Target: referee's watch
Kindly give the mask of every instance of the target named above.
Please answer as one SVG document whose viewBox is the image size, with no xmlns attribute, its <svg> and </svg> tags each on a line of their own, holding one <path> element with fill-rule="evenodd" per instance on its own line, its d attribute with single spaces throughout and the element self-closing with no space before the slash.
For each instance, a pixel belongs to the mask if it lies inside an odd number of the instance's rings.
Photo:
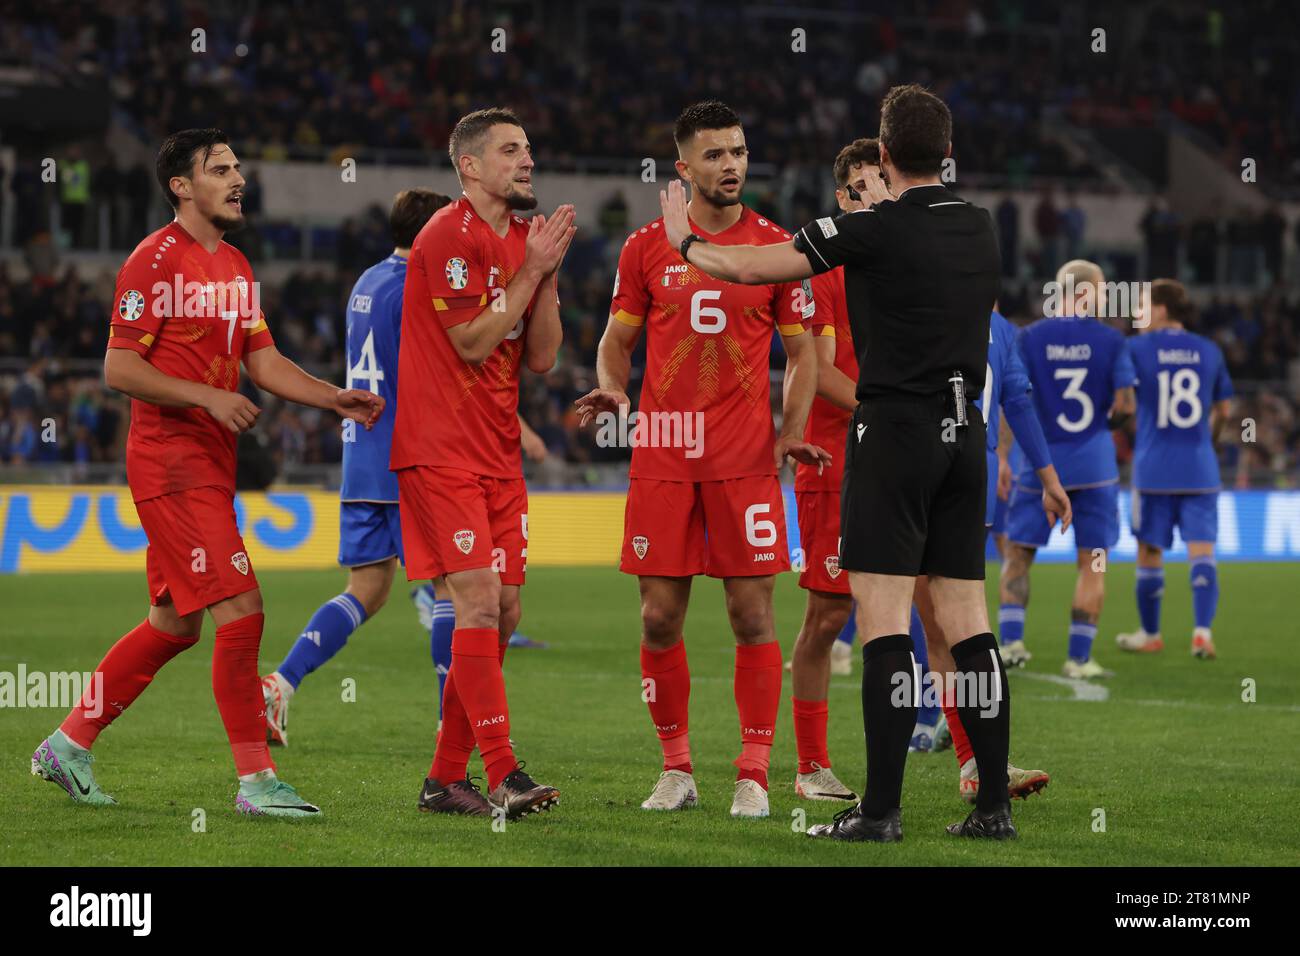
<svg viewBox="0 0 1300 956">
<path fill-rule="evenodd" d="M 679 247 L 679 253 L 684 261 L 689 262 L 688 255 L 688 250 L 691 245 L 696 242 L 707 242 L 702 237 L 692 232 L 683 239 Z"/>
</svg>

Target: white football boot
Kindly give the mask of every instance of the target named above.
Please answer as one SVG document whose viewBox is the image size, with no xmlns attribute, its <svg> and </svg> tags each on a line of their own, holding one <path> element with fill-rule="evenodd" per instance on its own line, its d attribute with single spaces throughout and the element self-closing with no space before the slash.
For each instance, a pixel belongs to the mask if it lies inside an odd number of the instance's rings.
<svg viewBox="0 0 1300 956">
<path fill-rule="evenodd" d="M 294 688 L 276 672 L 263 678 L 261 682 L 263 691 L 268 743 L 287 746 L 287 711 Z"/>
<path fill-rule="evenodd" d="M 1005 667 L 1022 667 L 1032 658 L 1032 654 L 1027 650 L 1023 640 L 1017 640 L 1008 643 L 999 645 L 999 652 Z"/>
<path fill-rule="evenodd" d="M 1114 676 L 1114 672 L 1104 668 L 1094 659 L 1090 658 L 1082 664 L 1068 657 L 1063 666 L 1063 674 L 1068 678 L 1077 679 L 1108 678 Z"/>
<path fill-rule="evenodd" d="M 1116 644 L 1122 650 L 1140 653 L 1155 653 L 1164 649 L 1163 639 L 1159 633 L 1151 634 L 1139 628 L 1136 632 L 1120 633 L 1116 635 Z"/>
<path fill-rule="evenodd" d="M 840 782 L 830 768 L 822 766 L 816 762 L 812 762 L 813 771 L 809 773 L 796 773 L 795 794 L 802 799 L 834 801 L 857 801 L 857 795 Z"/>
<path fill-rule="evenodd" d="M 662 772 L 650 797 L 641 804 L 643 810 L 667 811 L 679 810 L 695 807 L 698 803 L 698 794 L 692 775 L 678 770 L 667 770 Z"/>
<path fill-rule="evenodd" d="M 850 676 L 853 672 L 852 665 L 854 654 L 852 645 L 836 640 L 831 644 L 830 661 L 830 671 L 832 675 L 841 676 Z"/>
<path fill-rule="evenodd" d="M 734 818 L 764 818 L 769 816 L 768 792 L 755 781 L 748 779 L 736 780 L 733 802 L 729 814 Z"/>
</svg>

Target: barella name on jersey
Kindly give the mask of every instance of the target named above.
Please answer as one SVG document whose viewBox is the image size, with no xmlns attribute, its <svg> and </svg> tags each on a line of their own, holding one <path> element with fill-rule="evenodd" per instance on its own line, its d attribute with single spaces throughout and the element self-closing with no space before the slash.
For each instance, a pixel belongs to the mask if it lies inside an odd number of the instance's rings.
<svg viewBox="0 0 1300 956">
<path fill-rule="evenodd" d="M 239 318 L 256 320 L 260 318 L 260 282 L 249 283 L 242 275 L 228 282 L 214 281 L 205 282 L 193 281 L 183 282 L 178 273 L 171 282 L 159 280 L 151 288 L 153 317 L 158 318 Z M 145 298 L 138 290 L 127 290 L 119 300 L 119 316 L 126 321 L 136 321 L 144 314 Z"/>
<path fill-rule="evenodd" d="M 1199 352 L 1185 349 L 1157 349 L 1157 361 L 1162 364 L 1200 364 L 1201 358 Z"/>
</svg>

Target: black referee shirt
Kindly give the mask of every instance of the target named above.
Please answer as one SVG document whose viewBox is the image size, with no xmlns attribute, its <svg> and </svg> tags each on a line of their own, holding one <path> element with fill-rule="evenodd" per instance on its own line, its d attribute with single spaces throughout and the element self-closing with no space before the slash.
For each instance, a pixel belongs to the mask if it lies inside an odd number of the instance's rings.
<svg viewBox="0 0 1300 956">
<path fill-rule="evenodd" d="M 967 203 L 940 184 L 909 187 L 897 200 L 878 203 L 871 208 L 809 223 L 795 235 L 794 244 L 818 274 L 839 266 L 844 267 L 847 305 L 860 372 L 856 395 L 858 401 L 892 395 L 929 395 L 950 389 L 948 381 L 954 371 L 962 372 L 970 399 L 978 398 L 984 386 L 991 313 L 999 292 L 1000 254 L 991 218 L 985 209 Z"/>
</svg>

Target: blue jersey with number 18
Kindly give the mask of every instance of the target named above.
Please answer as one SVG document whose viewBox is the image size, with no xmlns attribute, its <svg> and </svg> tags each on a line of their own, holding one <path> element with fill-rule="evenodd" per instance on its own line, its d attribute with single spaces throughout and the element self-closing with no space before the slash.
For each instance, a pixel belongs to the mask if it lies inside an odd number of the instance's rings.
<svg viewBox="0 0 1300 956">
<path fill-rule="evenodd" d="M 1163 329 L 1143 334 L 1130 341 L 1129 346 L 1137 374 L 1137 430 L 1134 460 L 1134 486 L 1141 491 L 1202 493 L 1219 490 L 1222 482 L 1210 432 L 1210 410 L 1214 403 L 1232 396 L 1233 389 L 1220 348 L 1207 338 L 1181 329 Z"/>
<path fill-rule="evenodd" d="M 1136 377 L 1123 334 L 1093 318 L 1058 317 L 1039 320 L 1022 331 L 1018 340 L 1021 357 L 1029 374 L 1036 408 L 1051 456 L 1065 489 L 1097 487 L 1118 482 L 1116 454 L 1107 419 L 1116 389 L 1132 386 Z M 1035 490 L 1042 488 L 1037 475 L 1026 462 L 1017 476 L 1017 484 Z"/>
<path fill-rule="evenodd" d="M 367 389 L 383 397 L 386 403 L 385 411 L 371 430 L 345 421 L 341 498 L 345 501 L 398 502 L 397 478 L 388 468 L 397 401 L 397 377 L 402 300 L 408 260 L 400 256 L 392 255 L 364 272 L 353 287 L 346 313 L 346 337 L 347 387 Z"/>
</svg>

